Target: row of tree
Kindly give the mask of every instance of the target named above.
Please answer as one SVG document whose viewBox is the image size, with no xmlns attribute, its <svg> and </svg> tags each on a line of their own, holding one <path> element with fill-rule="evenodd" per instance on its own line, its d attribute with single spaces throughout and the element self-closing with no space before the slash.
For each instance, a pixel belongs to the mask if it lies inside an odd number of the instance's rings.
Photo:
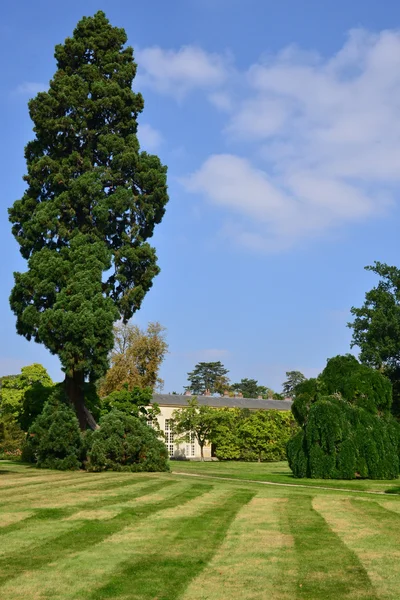
<svg viewBox="0 0 400 600">
<path fill-rule="evenodd" d="M 290 371 L 285 373 L 287 378 L 283 385 L 283 393 L 277 393 L 267 386 L 259 385 L 256 379 L 243 378 L 240 382 L 235 383 L 231 383 L 228 376 L 229 371 L 225 367 L 219 360 L 214 362 L 199 362 L 192 371 L 188 373 L 188 385 L 184 388 L 195 395 L 202 395 L 206 393 L 213 394 L 228 394 L 233 395 L 239 392 L 246 398 L 256 398 L 261 397 L 265 399 L 270 398 L 280 400 L 286 397 L 292 397 L 295 389 L 298 384 L 305 380 L 304 375 L 298 371 Z"/>
</svg>

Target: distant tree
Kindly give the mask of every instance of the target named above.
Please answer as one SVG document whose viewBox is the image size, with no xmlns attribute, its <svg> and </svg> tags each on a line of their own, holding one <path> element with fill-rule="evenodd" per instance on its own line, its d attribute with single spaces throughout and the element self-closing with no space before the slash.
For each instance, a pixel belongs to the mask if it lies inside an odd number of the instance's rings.
<svg viewBox="0 0 400 600">
<path fill-rule="evenodd" d="M 297 371 L 290 371 L 285 373 L 287 378 L 283 385 L 283 393 L 286 397 L 290 397 L 290 398 L 294 397 L 295 393 L 296 386 L 306 380 L 305 376 L 301 372 Z"/>
<path fill-rule="evenodd" d="M 140 306 L 159 270 L 155 250 L 148 242 L 163 217 L 167 201 L 166 168 L 156 156 L 140 151 L 137 119 L 144 106 L 142 95 L 131 90 L 136 71 L 132 47 L 126 46 L 127 38 L 125 30 L 111 26 L 104 13 L 100 11 L 93 16 L 80 19 L 71 37 L 55 47 L 57 69 L 48 89 L 29 101 L 29 113 L 34 124 L 35 138 L 26 145 L 27 174 L 24 178 L 27 186 L 21 199 L 17 200 L 9 211 L 12 230 L 28 267 L 26 272 L 17 273 L 9 302 L 17 318 L 17 333 L 44 345 L 49 351 L 59 357 L 65 376 L 65 391 L 77 414 L 81 429 L 96 425 L 85 405 L 85 382 L 98 380 L 108 368 L 108 357 L 113 345 L 113 324 L 120 318 L 126 323 Z"/>
<path fill-rule="evenodd" d="M 351 312 L 355 319 L 347 325 L 353 330 L 352 341 L 352 347 L 357 346 L 360 350 L 359 358 L 361 362 L 385 373 L 390 379 L 393 385 L 393 411 L 396 415 L 400 415 L 400 269 L 376 261 L 373 266 L 367 266 L 366 270 L 372 272 L 380 277 L 378 285 L 366 293 L 365 301 L 362 307 L 358 308 L 352 307 Z"/>
<path fill-rule="evenodd" d="M 189 384 L 186 389 L 190 389 L 191 393 L 195 395 L 203 395 L 208 389 L 211 394 L 216 393 L 223 393 L 224 389 L 229 386 L 228 371 L 219 360 L 215 362 L 201 362 L 196 365 L 193 371 L 188 373 L 188 378 Z"/>
<path fill-rule="evenodd" d="M 216 422 L 217 414 L 215 409 L 207 406 L 199 405 L 197 398 L 188 399 L 188 406 L 174 411 L 172 415 L 173 423 L 173 430 L 176 435 L 183 436 L 181 440 L 185 440 L 193 433 L 200 447 L 201 456 L 201 460 L 204 461 L 204 447 L 207 442 L 211 440 L 212 435 Z"/>
<path fill-rule="evenodd" d="M 126 388 L 132 391 L 135 387 L 156 389 L 162 387 L 163 381 L 159 377 L 159 370 L 168 350 L 168 345 L 165 338 L 165 328 L 158 323 L 149 323 L 147 329 L 143 330 L 136 325 L 125 324 L 118 324 L 114 329 L 115 344 L 111 357 L 111 366 L 101 384 L 99 390 L 100 396 L 104 397 L 113 392 Z"/>
<path fill-rule="evenodd" d="M 268 394 L 268 389 L 264 386 L 258 385 L 258 380 L 245 378 L 239 382 L 231 385 L 231 389 L 241 392 L 245 398 L 256 398 L 260 395 L 263 396 Z"/>
</svg>

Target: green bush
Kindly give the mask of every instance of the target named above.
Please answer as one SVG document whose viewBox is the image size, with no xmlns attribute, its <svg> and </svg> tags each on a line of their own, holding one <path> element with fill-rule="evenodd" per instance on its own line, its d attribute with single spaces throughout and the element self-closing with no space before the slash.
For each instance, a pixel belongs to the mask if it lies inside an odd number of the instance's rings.
<svg viewBox="0 0 400 600">
<path fill-rule="evenodd" d="M 216 422 L 212 436 L 213 453 L 220 460 L 271 461 L 286 460 L 286 444 L 298 427 L 291 413 L 285 411 L 271 410 L 264 410 L 252 411 L 226 408 L 216 410 L 217 415 Z"/>
<path fill-rule="evenodd" d="M 63 470 L 78 469 L 81 465 L 83 442 L 77 418 L 73 409 L 67 404 L 61 388 L 57 388 L 45 404 L 42 412 L 35 420 L 29 429 L 26 443 L 23 453 L 23 459 L 34 461 L 39 468 L 49 468 Z"/>
<path fill-rule="evenodd" d="M 86 468 L 91 471 L 104 471 L 108 470 L 119 471 L 147 471 L 156 472 L 169 470 L 168 461 L 168 452 L 163 442 L 158 439 L 157 434 L 147 423 L 144 419 L 129 415 L 115 409 L 100 419 L 100 428 L 90 435 L 88 457 Z"/>
<path fill-rule="evenodd" d="M 400 427 L 390 413 L 391 401 L 391 386 L 386 377 L 379 372 L 360 364 L 352 355 L 334 357 L 328 361 L 327 366 L 318 378 L 301 384 L 296 391 L 296 398 L 292 407 L 293 413 L 303 429 L 288 444 L 287 450 L 289 465 L 295 477 L 347 479 L 361 478 L 382 479 L 393 479 L 399 476 L 399 451 Z"/>
<path fill-rule="evenodd" d="M 0 415 L 0 458 L 20 458 L 25 439 L 25 434 L 12 414 Z"/>
</svg>

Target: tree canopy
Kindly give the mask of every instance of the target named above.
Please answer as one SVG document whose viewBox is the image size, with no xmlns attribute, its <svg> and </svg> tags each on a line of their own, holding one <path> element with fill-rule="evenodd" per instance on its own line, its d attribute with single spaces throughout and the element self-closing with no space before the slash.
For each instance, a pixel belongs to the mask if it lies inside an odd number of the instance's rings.
<svg viewBox="0 0 400 600">
<path fill-rule="evenodd" d="M 288 444 L 288 461 L 296 477 L 304 477 L 350 479 L 361 477 L 378 479 L 395 478 L 399 473 L 399 451 L 400 427 L 390 413 L 392 398 L 392 389 L 390 381 L 380 372 L 362 364 L 352 355 L 332 357 L 318 378 L 305 381 L 296 387 L 296 394 L 292 409 L 294 416 L 302 428 Z"/>
<path fill-rule="evenodd" d="M 306 379 L 304 375 L 299 371 L 290 371 L 285 373 L 287 378 L 283 384 L 283 394 L 287 397 L 294 397 L 296 391 L 296 387 Z"/>
<path fill-rule="evenodd" d="M 188 399 L 188 406 L 174 411 L 172 415 L 174 433 L 178 435 L 183 435 L 183 439 L 193 433 L 199 444 L 201 453 L 201 460 L 204 460 L 203 450 L 205 445 L 210 439 L 215 426 L 217 415 L 216 409 L 199 404 L 196 398 Z"/>
<path fill-rule="evenodd" d="M 114 327 L 114 348 L 111 354 L 111 366 L 100 386 L 100 395 L 104 397 L 113 392 L 125 389 L 132 390 L 136 387 L 153 389 L 162 387 L 163 382 L 159 375 L 159 370 L 168 350 L 168 345 L 165 338 L 165 328 L 156 322 L 149 324 L 146 330 L 142 330 L 139 326 L 121 323 Z"/>
<path fill-rule="evenodd" d="M 29 101 L 29 112 L 34 125 L 35 138 L 26 145 L 27 173 L 24 177 L 27 187 L 21 199 L 16 201 L 9 212 L 13 233 L 28 264 L 28 271 L 15 274 L 15 285 L 9 302 L 17 318 L 17 333 L 44 345 L 59 357 L 66 377 L 66 392 L 76 411 L 82 429 L 86 426 L 88 415 L 84 405 L 84 382 L 87 377 L 92 381 L 103 375 L 108 365 L 108 356 L 113 346 L 113 323 L 120 318 L 126 323 L 140 306 L 159 270 L 155 251 L 148 241 L 164 214 L 167 201 L 166 169 L 157 157 L 140 150 L 137 134 L 137 118 L 144 105 L 142 95 L 131 90 L 136 70 L 132 47 L 125 46 L 127 38 L 125 30 L 111 26 L 104 13 L 99 11 L 92 17 L 84 17 L 77 25 L 72 35 L 54 49 L 57 69 L 48 89 Z"/>
<path fill-rule="evenodd" d="M 189 385 L 186 387 L 195 395 L 199 395 L 203 394 L 207 391 L 211 393 L 223 393 L 224 389 L 229 386 L 228 371 L 220 361 L 213 362 L 201 362 L 196 365 L 193 371 L 188 373 L 188 377 Z"/>
<path fill-rule="evenodd" d="M 366 293 L 364 303 L 360 308 L 352 307 L 351 312 L 355 320 L 347 325 L 353 330 L 352 345 L 360 349 L 359 357 L 362 362 L 377 369 L 384 371 L 393 383 L 394 401 L 394 410 L 395 414 L 400 414 L 400 269 L 376 261 L 373 266 L 367 266 L 366 270 L 370 271 L 379 276 L 380 280 L 376 286 Z"/>
<path fill-rule="evenodd" d="M 236 390 L 241 392 L 245 398 L 257 398 L 260 394 L 261 396 L 270 394 L 272 398 L 273 391 L 264 386 L 258 384 L 258 380 L 245 378 L 239 382 L 231 385 L 231 389 Z"/>
</svg>

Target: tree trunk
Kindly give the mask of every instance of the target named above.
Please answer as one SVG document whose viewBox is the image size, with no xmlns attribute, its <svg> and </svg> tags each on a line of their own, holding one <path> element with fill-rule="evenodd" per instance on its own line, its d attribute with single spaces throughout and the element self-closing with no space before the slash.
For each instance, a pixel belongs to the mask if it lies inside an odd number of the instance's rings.
<svg viewBox="0 0 400 600">
<path fill-rule="evenodd" d="M 200 445 L 201 455 L 201 461 L 204 461 L 203 446 L 204 445 Z"/>
<path fill-rule="evenodd" d="M 85 431 L 88 427 L 94 430 L 98 427 L 95 420 L 90 412 L 86 407 L 84 403 L 84 372 L 73 372 L 72 376 L 66 375 L 65 378 L 65 388 L 67 397 L 70 403 L 74 407 L 79 423 L 80 429 Z"/>
</svg>

